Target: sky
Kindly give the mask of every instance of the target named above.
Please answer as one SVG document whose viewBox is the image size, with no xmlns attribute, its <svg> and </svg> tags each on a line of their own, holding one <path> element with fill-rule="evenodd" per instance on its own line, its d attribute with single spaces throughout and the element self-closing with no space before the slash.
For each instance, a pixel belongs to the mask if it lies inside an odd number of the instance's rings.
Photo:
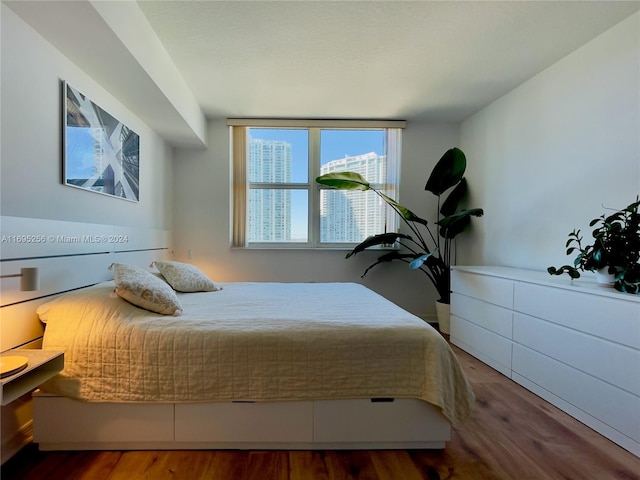
<svg viewBox="0 0 640 480">
<path fill-rule="evenodd" d="M 359 130 L 355 131 L 343 130 L 321 130 L 321 165 L 346 156 L 354 156 L 374 151 L 380 155 L 384 154 L 384 144 L 385 132 L 381 130 Z M 251 138 L 259 138 L 267 140 L 279 140 L 289 142 L 292 146 L 293 175 L 292 182 L 307 182 L 307 170 L 308 134 L 306 130 L 255 129 L 251 128 Z"/>
<path fill-rule="evenodd" d="M 94 145 L 95 141 L 88 128 L 66 127 L 66 144 L 65 169 L 67 179 L 86 179 L 91 177 L 95 173 L 94 156 Z"/>
</svg>

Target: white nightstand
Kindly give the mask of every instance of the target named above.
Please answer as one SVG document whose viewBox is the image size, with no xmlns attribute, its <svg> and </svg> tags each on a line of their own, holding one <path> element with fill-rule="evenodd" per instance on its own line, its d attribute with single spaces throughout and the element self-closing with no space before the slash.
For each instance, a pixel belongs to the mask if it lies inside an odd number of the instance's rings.
<svg viewBox="0 0 640 480">
<path fill-rule="evenodd" d="M 0 404 L 4 406 L 30 391 L 35 389 L 41 384 L 54 376 L 64 368 L 64 353 L 60 351 L 32 349 L 16 349 L 5 352 L 0 356 L 20 356 L 25 357 L 29 360 L 26 367 L 12 375 L 0 379 L 1 386 L 0 395 Z"/>
</svg>

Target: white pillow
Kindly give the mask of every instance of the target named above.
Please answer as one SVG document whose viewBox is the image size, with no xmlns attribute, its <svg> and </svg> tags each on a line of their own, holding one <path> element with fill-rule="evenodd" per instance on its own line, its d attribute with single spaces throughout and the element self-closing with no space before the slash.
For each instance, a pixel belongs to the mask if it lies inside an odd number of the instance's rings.
<svg viewBox="0 0 640 480">
<path fill-rule="evenodd" d="M 166 315 L 180 316 L 182 312 L 182 307 L 176 294 L 168 284 L 151 273 L 141 268 L 129 265 L 114 263 L 110 268 L 114 270 L 115 291 L 117 295 L 134 305 L 150 311 Z"/>
<path fill-rule="evenodd" d="M 185 292 L 218 291 L 223 287 L 218 286 L 213 282 L 201 271 L 196 267 L 190 264 L 171 261 L 156 261 L 152 263 L 160 272 L 165 279 L 176 291 Z"/>
</svg>

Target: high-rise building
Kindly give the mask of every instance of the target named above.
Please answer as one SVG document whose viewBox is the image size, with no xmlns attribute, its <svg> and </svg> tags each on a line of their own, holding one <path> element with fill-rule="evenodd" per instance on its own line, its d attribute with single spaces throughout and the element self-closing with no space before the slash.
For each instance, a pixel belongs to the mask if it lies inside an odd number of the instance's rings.
<svg viewBox="0 0 640 480">
<path fill-rule="evenodd" d="M 321 216 L 320 237 L 322 242 L 344 242 L 357 243 L 372 235 L 385 232 L 385 202 L 373 192 L 332 190 L 322 190 L 321 195 Z M 360 155 L 351 156 L 331 161 L 321 167 L 321 174 L 345 171 L 350 171 L 360 174 L 371 184 L 383 184 L 386 180 L 386 157 L 372 152 Z"/>
<path fill-rule="evenodd" d="M 248 241 L 253 242 L 282 242 L 291 240 L 291 193 L 288 189 L 261 188 L 250 190 L 248 214 L 249 218 Z M 249 142 L 249 181 L 257 183 L 285 183 L 291 181 L 292 156 L 290 143 L 282 141 L 274 141 L 252 138 Z"/>
</svg>

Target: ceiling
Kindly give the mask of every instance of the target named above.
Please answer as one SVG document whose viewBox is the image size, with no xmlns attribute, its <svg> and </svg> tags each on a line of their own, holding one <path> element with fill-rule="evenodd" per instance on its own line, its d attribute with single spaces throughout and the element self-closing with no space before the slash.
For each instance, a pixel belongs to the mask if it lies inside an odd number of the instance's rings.
<svg viewBox="0 0 640 480">
<path fill-rule="evenodd" d="M 640 9 L 640 1 L 523 1 L 382 1 L 274 1 L 200 1 L 140 0 L 136 2 L 64 1 L 2 1 L 65 55 L 174 145 L 203 144 L 203 135 L 185 113 L 175 92 L 183 89 L 199 114 L 211 118 L 244 117 L 290 118 L 341 118 L 396 119 L 450 122 L 461 121 Z M 149 62 L 152 56 L 164 61 L 164 69 L 154 68 Z M 134 24 L 134 34 L 127 39 L 123 24 Z"/>
<path fill-rule="evenodd" d="M 458 122 L 498 98 L 639 9 L 640 2 L 585 1 L 201 1 L 138 1 L 139 5 L 208 117 L 266 117 L 395 118 Z"/>
</svg>

